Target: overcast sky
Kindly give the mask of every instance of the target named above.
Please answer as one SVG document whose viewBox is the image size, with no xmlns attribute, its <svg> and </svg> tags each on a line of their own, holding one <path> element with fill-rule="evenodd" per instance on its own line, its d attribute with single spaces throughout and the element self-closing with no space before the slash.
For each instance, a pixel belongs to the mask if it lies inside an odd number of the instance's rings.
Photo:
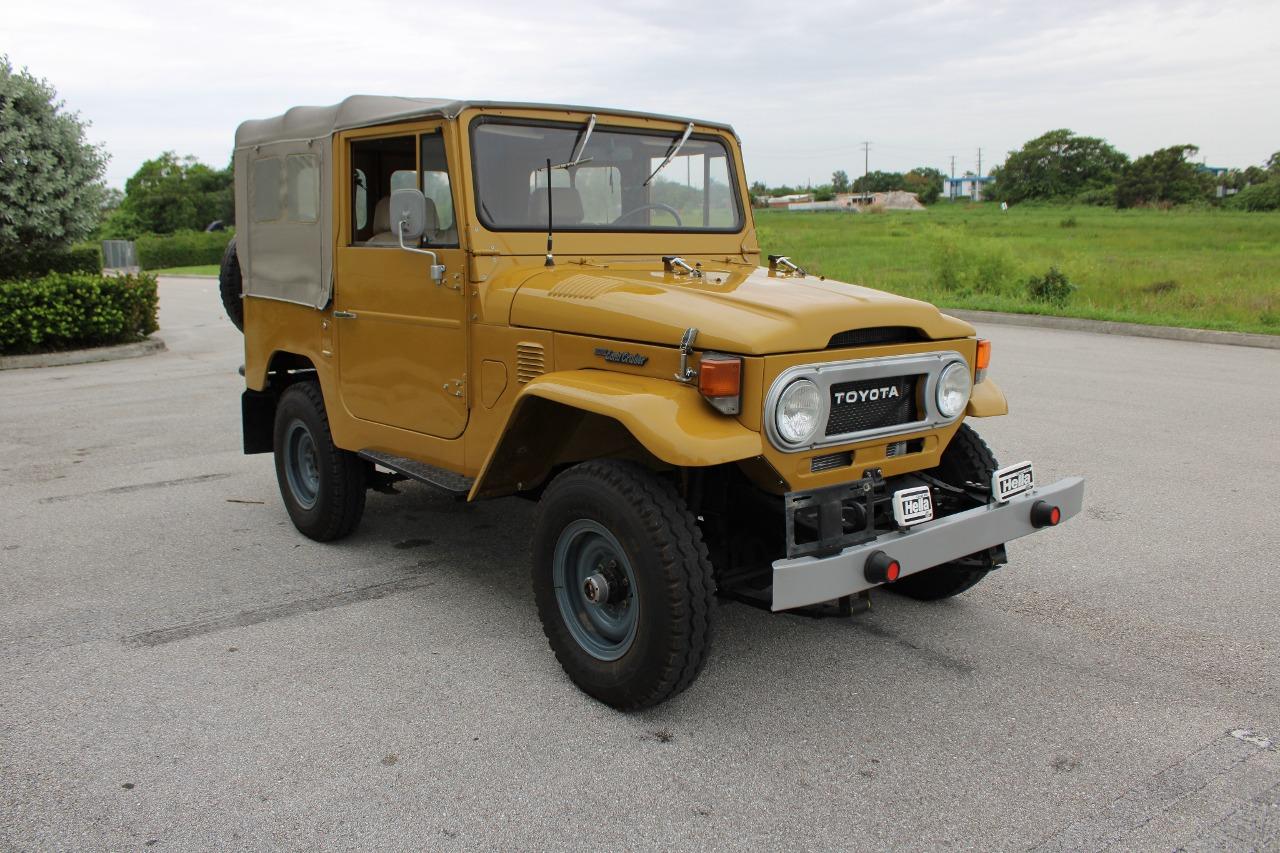
<svg viewBox="0 0 1280 853">
<path fill-rule="evenodd" d="M 227 163 L 238 121 L 274 115 L 295 104 L 329 104 L 352 93 L 575 103 L 657 111 L 730 122 L 743 138 L 748 179 L 778 183 L 826 182 L 838 167 L 855 176 L 863 171 L 862 140 L 870 140 L 870 169 L 902 170 L 918 165 L 974 170 L 981 146 L 984 170 L 1028 139 L 1058 126 L 1105 138 L 1133 157 L 1174 143 L 1197 143 L 1209 164 L 1239 167 L 1262 163 L 1280 144 L 1280 1 L 1197 2 L 910 0 L 887 2 L 608 2 L 382 2 L 334 3 L 275 0 L 204 2 L 13 2 L 4 9 L 0 51 L 54 84 L 67 104 L 93 123 L 89 134 L 112 154 L 107 182 L 120 187 L 142 162 L 168 148 L 218 166 Z"/>
</svg>

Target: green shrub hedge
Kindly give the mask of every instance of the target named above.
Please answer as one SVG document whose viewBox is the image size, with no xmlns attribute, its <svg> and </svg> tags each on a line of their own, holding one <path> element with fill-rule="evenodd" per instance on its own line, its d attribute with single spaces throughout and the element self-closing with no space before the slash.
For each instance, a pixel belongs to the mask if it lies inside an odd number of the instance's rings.
<svg viewBox="0 0 1280 853">
<path fill-rule="evenodd" d="M 154 276 L 146 275 L 110 277 L 101 275 L 53 273 L 39 278 L 0 282 L 0 355 L 81 348 L 135 341 L 157 330 L 157 284 Z"/>
<path fill-rule="evenodd" d="M 78 244 L 67 250 L 45 255 L 30 256 L 20 268 L 8 268 L 0 270 L 0 280 L 9 280 L 23 278 L 35 278 L 51 273 L 87 273 L 95 275 L 102 273 L 103 263 L 100 245 L 93 243 Z"/>
<path fill-rule="evenodd" d="M 219 264 L 229 241 L 234 236 L 234 232 L 228 230 L 215 232 L 184 231 L 169 235 L 142 235 L 134 241 L 139 265 L 145 270 L 214 264 Z"/>
<path fill-rule="evenodd" d="M 1228 198 L 1225 206 L 1248 211 L 1271 211 L 1280 210 L 1280 178 L 1274 177 L 1266 182 L 1249 186 L 1243 189 L 1238 193 Z"/>
</svg>

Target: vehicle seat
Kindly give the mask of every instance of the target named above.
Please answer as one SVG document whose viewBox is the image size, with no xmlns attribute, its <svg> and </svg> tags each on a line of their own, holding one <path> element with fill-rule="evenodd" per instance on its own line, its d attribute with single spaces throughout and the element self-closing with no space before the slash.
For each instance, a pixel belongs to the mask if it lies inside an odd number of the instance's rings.
<svg viewBox="0 0 1280 853">
<path fill-rule="evenodd" d="M 379 199 L 375 206 L 373 221 L 373 236 L 366 241 L 364 245 L 399 246 L 399 237 L 390 220 L 390 196 Z M 437 211 L 434 201 L 426 198 L 424 239 L 429 244 L 438 242 L 439 223 Z"/>
<path fill-rule="evenodd" d="M 575 225 L 583 223 L 584 211 L 581 196 L 575 187 L 553 187 L 551 199 L 553 208 L 553 225 Z M 529 222 L 545 227 L 547 219 L 547 188 L 538 188 L 531 191 L 528 210 Z"/>
</svg>

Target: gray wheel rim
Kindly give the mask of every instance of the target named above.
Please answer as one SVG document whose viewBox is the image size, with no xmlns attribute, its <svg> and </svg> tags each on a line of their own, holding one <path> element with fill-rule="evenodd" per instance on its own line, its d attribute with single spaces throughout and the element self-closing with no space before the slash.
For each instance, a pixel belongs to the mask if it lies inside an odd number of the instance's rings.
<svg viewBox="0 0 1280 853">
<path fill-rule="evenodd" d="M 614 661 L 624 656 L 634 642 L 639 612 L 635 574 L 620 543 L 604 526 L 592 520 L 579 519 L 566 526 L 557 540 L 552 563 L 553 586 L 563 620 L 574 640 L 588 653 L 599 660 Z M 615 580 L 625 582 L 625 595 L 618 601 L 597 603 L 589 599 L 584 589 L 587 578 L 603 572 Z"/>
<path fill-rule="evenodd" d="M 310 509 L 316 504 L 320 487 L 320 476 L 315 443 L 309 429 L 299 420 L 293 420 L 286 429 L 284 461 L 286 476 L 292 495 L 299 505 L 306 509 Z"/>
</svg>

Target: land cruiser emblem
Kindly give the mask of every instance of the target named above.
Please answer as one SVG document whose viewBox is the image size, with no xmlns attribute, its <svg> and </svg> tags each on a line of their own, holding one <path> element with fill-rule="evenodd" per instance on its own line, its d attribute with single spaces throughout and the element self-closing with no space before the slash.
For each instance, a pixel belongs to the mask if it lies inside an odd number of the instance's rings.
<svg viewBox="0 0 1280 853">
<path fill-rule="evenodd" d="M 642 366 L 646 364 L 649 357 L 641 354 L 612 350 L 607 348 L 599 347 L 594 350 L 595 355 L 602 358 L 606 361 L 637 366 Z"/>
<path fill-rule="evenodd" d="M 888 387 L 875 388 L 843 392 L 835 392 L 833 401 L 838 404 L 843 403 L 853 403 L 884 400 L 900 397 L 899 389 L 895 386 L 886 386 Z"/>
</svg>

